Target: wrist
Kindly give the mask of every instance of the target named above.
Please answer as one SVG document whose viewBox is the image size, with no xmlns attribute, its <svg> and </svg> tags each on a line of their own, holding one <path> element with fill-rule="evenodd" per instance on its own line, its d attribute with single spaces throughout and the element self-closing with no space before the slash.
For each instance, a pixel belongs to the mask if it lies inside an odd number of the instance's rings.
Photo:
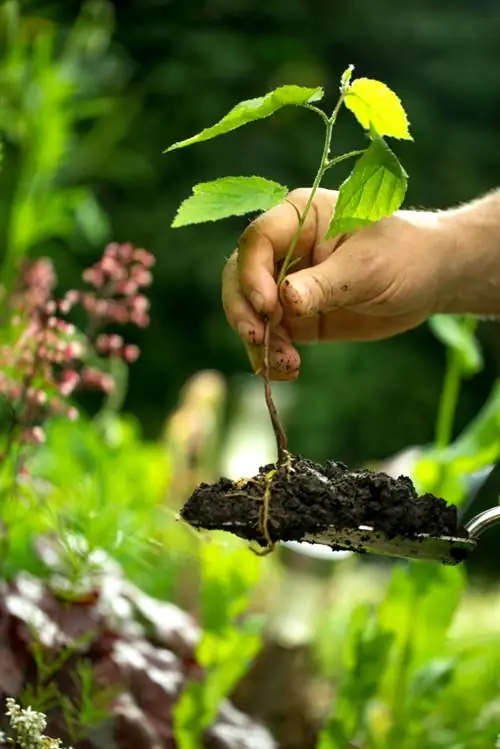
<svg viewBox="0 0 500 749">
<path fill-rule="evenodd" d="M 439 214 L 439 231 L 441 235 L 442 275 L 443 280 L 438 311 L 450 314 L 500 315 L 500 191 L 496 191 L 458 208 L 448 210 Z"/>
</svg>

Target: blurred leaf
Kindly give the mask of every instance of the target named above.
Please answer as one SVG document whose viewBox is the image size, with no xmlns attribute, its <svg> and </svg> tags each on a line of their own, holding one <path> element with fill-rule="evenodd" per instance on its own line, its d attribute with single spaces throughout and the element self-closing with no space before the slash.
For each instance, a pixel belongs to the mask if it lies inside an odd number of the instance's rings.
<svg viewBox="0 0 500 749">
<path fill-rule="evenodd" d="M 376 694 L 384 674 L 395 636 L 383 628 L 376 612 L 370 606 L 362 605 L 356 608 L 352 615 L 346 642 L 344 668 L 332 714 L 320 734 L 318 745 L 319 749 L 343 749 L 347 746 L 346 741 L 354 741 L 364 725 L 370 701 Z"/>
<path fill-rule="evenodd" d="M 99 204 L 95 197 L 90 191 L 82 190 L 76 197 L 73 206 L 73 210 L 76 223 L 83 235 L 94 247 L 104 243 L 109 239 L 111 231 L 110 223 L 106 213 Z"/>
<path fill-rule="evenodd" d="M 465 580 L 463 570 L 458 567 L 448 567 L 431 563 L 420 562 L 396 567 L 393 572 L 386 597 L 379 610 L 381 624 L 385 630 L 394 634 L 396 647 L 400 652 L 404 652 L 408 644 L 411 650 L 407 655 L 407 667 L 408 671 L 424 662 L 426 658 L 431 658 L 441 653 L 449 628 L 462 596 Z"/>
<path fill-rule="evenodd" d="M 199 749 L 201 742 L 201 738 L 204 726 L 210 722 L 211 716 L 209 711 L 204 702 L 204 685 L 198 682 L 190 681 L 184 689 L 179 699 L 173 708 L 172 713 L 175 739 L 179 749 Z"/>
<path fill-rule="evenodd" d="M 318 737 L 317 749 L 345 749 L 350 745 L 349 738 L 346 734 L 343 725 L 337 718 L 331 718 L 321 731 Z"/>
<path fill-rule="evenodd" d="M 452 349 L 458 355 L 461 368 L 464 374 L 472 375 L 480 371 L 483 366 L 483 358 L 479 344 L 474 334 L 474 329 L 477 321 L 467 317 L 442 315 L 434 315 L 429 320 L 430 327 L 435 336 L 446 346 Z"/>
<path fill-rule="evenodd" d="M 230 216 L 241 215 L 256 211 L 266 211 L 278 204 L 283 200 L 288 191 L 286 187 L 260 177 L 228 177 L 209 182 L 199 184 L 193 187 L 193 195 L 185 200 L 180 206 L 171 227 L 175 228 L 187 225 L 219 220 Z"/>
<path fill-rule="evenodd" d="M 209 542 L 203 543 L 200 552 L 200 561 L 203 587 L 202 596 L 203 625 L 206 630 L 217 632 L 223 631 L 248 607 L 250 595 L 262 572 L 262 568 L 258 562 L 258 558 L 241 543 L 221 539 L 218 543 L 213 536 Z"/>
<path fill-rule="evenodd" d="M 318 101 L 323 97 L 323 88 L 310 88 L 292 85 L 287 85 L 278 88 L 262 97 L 246 100 L 239 103 L 216 124 L 187 139 L 174 143 L 165 152 L 170 151 L 214 138 L 227 133 L 253 121 L 268 117 L 278 110 L 285 106 L 292 105 L 299 106 Z"/>
<path fill-rule="evenodd" d="M 358 78 L 350 85 L 344 100 L 346 106 L 356 117 L 364 129 L 368 131 L 373 128 L 378 135 L 385 135 L 400 139 L 412 140 L 408 127 L 407 115 L 398 96 L 386 85 L 379 81 L 366 78 Z"/>
<path fill-rule="evenodd" d="M 407 175 L 397 158 L 382 139 L 376 139 L 356 163 L 350 175 L 341 186 L 333 218 L 326 236 L 331 237 L 337 234 L 349 232 L 377 221 L 397 210 L 403 202 L 407 186 Z"/>
<path fill-rule="evenodd" d="M 197 657 L 201 665 L 205 667 L 204 680 L 202 684 L 196 681 L 188 682 L 173 710 L 174 734 L 179 744 L 179 749 L 198 749 L 201 745 L 200 738 L 205 730 L 214 723 L 221 704 L 229 695 L 235 685 L 247 670 L 251 659 L 255 656 L 260 644 L 260 637 L 254 634 L 239 630 L 234 626 L 227 629 L 223 636 L 206 633 L 197 649 Z"/>
<path fill-rule="evenodd" d="M 454 442 L 443 450 L 432 449 L 423 453 L 421 457 L 417 462 L 414 471 L 415 479 L 419 484 L 419 489 L 423 487 L 427 491 L 431 490 L 433 480 L 437 480 L 442 466 L 444 466 L 451 479 L 458 481 L 463 477 L 474 473 L 495 463 L 500 458 L 500 380 L 497 380 L 492 389 L 489 398 L 481 410 L 462 432 Z"/>
<path fill-rule="evenodd" d="M 410 689 L 410 696 L 415 702 L 417 707 L 428 709 L 429 705 L 426 703 L 431 703 L 439 697 L 442 690 L 450 684 L 457 665 L 457 658 L 437 658 L 429 661 L 416 671 Z"/>
</svg>

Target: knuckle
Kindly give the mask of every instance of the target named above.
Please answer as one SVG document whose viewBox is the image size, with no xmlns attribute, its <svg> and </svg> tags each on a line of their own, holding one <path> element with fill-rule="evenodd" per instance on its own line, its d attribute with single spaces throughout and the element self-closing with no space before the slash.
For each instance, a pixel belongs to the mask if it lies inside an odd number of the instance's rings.
<svg viewBox="0 0 500 749">
<path fill-rule="evenodd" d="M 311 272 L 311 278 L 314 284 L 318 287 L 319 295 L 314 295 L 314 297 L 319 296 L 322 302 L 328 304 L 334 295 L 334 286 L 329 276 L 322 272 L 316 271 Z"/>
<path fill-rule="evenodd" d="M 288 200 L 295 203 L 297 207 L 301 207 L 305 206 L 310 194 L 311 190 L 310 188 L 295 188 L 286 195 Z"/>
<path fill-rule="evenodd" d="M 241 260 L 245 253 L 258 237 L 260 234 L 260 226 L 259 222 L 265 217 L 265 213 L 252 221 L 244 230 L 241 234 L 238 240 L 238 245 L 237 256 L 238 260 Z"/>
</svg>

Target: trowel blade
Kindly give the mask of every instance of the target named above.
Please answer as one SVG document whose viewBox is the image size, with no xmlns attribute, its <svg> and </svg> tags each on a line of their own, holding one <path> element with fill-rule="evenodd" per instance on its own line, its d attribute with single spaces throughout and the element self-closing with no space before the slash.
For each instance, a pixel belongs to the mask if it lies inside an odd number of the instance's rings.
<svg viewBox="0 0 500 749">
<path fill-rule="evenodd" d="M 427 534 L 419 534 L 412 538 L 397 536 L 389 538 L 383 533 L 368 526 L 361 526 L 357 529 L 345 529 L 341 530 L 331 527 L 316 534 L 306 534 L 301 540 L 328 546 L 335 549 L 344 549 L 364 553 L 410 559 L 417 559 L 437 562 L 448 565 L 456 565 L 465 560 L 476 547 L 476 541 L 466 537 L 458 537 L 444 536 L 438 537 Z"/>
</svg>

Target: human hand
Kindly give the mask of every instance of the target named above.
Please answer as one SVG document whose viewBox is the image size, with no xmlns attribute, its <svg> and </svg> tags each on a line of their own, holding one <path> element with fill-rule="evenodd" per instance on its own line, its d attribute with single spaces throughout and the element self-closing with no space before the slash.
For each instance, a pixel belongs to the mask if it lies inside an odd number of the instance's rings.
<svg viewBox="0 0 500 749">
<path fill-rule="evenodd" d="M 367 341 L 386 338 L 413 328 L 440 309 L 443 284 L 449 264 L 450 232 L 438 213 L 419 211 L 402 211 L 347 236 L 324 240 L 338 193 L 323 189 L 317 191 L 294 254 L 296 262 L 278 290 L 276 283 L 276 268 L 287 252 L 297 225 L 297 210 L 302 213 L 309 194 L 309 189 L 298 189 L 289 194 L 287 201 L 260 216 L 247 227 L 240 240 L 238 248 L 228 261 L 223 272 L 222 298 L 227 319 L 246 345 L 253 368 L 257 372 L 262 366 L 265 323 L 269 318 L 272 328 L 269 350 L 270 378 L 276 380 L 296 379 L 300 369 L 300 356 L 294 344 L 321 341 Z"/>
</svg>

